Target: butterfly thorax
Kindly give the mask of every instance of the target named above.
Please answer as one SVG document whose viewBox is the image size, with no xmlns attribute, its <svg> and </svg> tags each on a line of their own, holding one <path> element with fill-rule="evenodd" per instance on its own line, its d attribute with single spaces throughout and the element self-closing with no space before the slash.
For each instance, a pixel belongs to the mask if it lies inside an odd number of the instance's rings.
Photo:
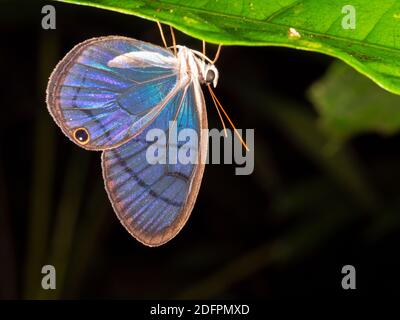
<svg viewBox="0 0 400 320">
<path fill-rule="evenodd" d="M 190 49 L 184 46 L 177 46 L 178 52 L 177 56 L 179 73 L 182 76 L 187 76 L 193 81 L 199 81 L 200 84 L 211 84 L 216 87 L 218 80 L 219 74 L 214 64 L 205 62 L 207 58 L 203 56 L 200 52 Z"/>
</svg>

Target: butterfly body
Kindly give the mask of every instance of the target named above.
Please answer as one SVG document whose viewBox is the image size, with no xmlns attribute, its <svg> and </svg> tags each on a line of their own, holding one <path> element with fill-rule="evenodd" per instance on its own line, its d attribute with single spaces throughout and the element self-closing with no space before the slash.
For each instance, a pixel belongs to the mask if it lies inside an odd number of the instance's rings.
<svg viewBox="0 0 400 320">
<path fill-rule="evenodd" d="M 217 84 L 218 72 L 213 64 L 206 63 L 199 52 L 178 45 L 176 57 L 171 51 L 148 43 L 125 37 L 110 36 L 87 40 L 73 48 L 60 62 L 51 75 L 47 90 L 47 102 L 48 108 L 55 121 L 66 135 L 76 144 L 86 149 L 103 151 L 102 158 L 102 167 L 106 190 L 115 212 L 124 227 L 139 241 L 149 246 L 158 246 L 170 240 L 181 230 L 191 213 L 200 187 L 207 150 L 208 136 L 202 134 L 202 129 L 207 129 L 207 116 L 201 84 Z M 157 129 L 168 131 L 170 121 L 175 121 L 178 132 L 187 128 L 194 130 L 199 136 L 195 163 L 184 164 L 172 162 L 164 164 L 149 164 L 146 158 L 146 151 L 151 144 L 146 138 L 150 130 Z"/>
</svg>

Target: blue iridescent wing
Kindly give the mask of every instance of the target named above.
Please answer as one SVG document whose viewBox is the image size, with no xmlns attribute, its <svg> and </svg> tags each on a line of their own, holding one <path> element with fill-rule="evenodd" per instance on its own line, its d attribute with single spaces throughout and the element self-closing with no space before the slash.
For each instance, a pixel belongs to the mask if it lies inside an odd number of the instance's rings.
<svg viewBox="0 0 400 320">
<path fill-rule="evenodd" d="M 207 119 L 204 100 L 199 83 L 191 83 L 190 85 L 179 91 L 163 110 L 157 119 L 148 126 L 143 132 L 117 148 L 103 152 L 102 160 L 103 174 L 107 192 L 116 213 L 124 227 L 139 241 L 150 246 L 158 246 L 170 240 L 179 232 L 186 222 L 191 212 L 198 193 L 204 169 L 204 162 L 207 149 L 208 136 L 200 135 L 201 129 L 207 128 Z M 149 130 L 156 128 L 168 132 L 169 121 L 176 119 L 176 126 L 178 134 L 185 128 L 196 130 L 198 138 L 196 159 L 197 164 L 167 164 L 150 164 L 146 158 L 146 151 L 153 142 L 146 142 L 146 135 Z M 178 149 L 182 147 L 183 142 L 178 142 Z"/>
<path fill-rule="evenodd" d="M 110 36 L 87 40 L 73 48 L 57 66 L 51 75 L 47 90 L 47 102 L 48 108 L 54 119 L 66 135 L 75 143 L 87 149 L 94 150 L 102 150 L 111 148 L 121 145 L 137 134 L 157 117 L 167 102 L 177 91 L 177 76 L 176 59 L 170 51 L 157 46 L 133 39 L 117 36 Z"/>
</svg>

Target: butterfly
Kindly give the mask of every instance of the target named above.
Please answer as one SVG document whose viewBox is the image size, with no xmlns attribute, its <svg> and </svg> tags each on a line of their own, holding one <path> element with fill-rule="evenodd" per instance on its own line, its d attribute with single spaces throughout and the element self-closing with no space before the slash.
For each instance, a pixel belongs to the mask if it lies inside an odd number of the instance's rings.
<svg viewBox="0 0 400 320">
<path fill-rule="evenodd" d="M 210 87 L 217 85 L 219 75 L 214 63 L 202 53 L 183 46 L 174 45 L 173 50 L 130 38 L 119 36 L 107 36 L 87 40 L 77 45 L 58 63 L 50 77 L 47 89 L 47 107 L 54 120 L 66 136 L 79 146 L 89 150 L 102 151 L 102 168 L 106 191 L 116 214 L 121 223 L 132 236 L 147 246 L 159 246 L 174 238 L 188 220 L 198 195 L 207 154 L 208 137 L 200 132 L 208 128 L 205 102 L 201 86 L 207 84 L 215 104 L 217 100 Z M 176 122 L 177 132 L 189 128 L 198 133 L 197 151 L 194 163 L 162 163 L 150 164 L 146 158 L 146 151 L 151 144 L 146 138 L 147 133 L 155 128 L 167 131 L 171 120 Z"/>
</svg>

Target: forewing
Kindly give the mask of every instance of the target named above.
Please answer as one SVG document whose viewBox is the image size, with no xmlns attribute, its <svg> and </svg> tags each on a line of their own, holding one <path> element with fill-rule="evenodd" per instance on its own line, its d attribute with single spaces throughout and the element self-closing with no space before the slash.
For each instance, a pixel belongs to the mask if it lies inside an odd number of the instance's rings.
<svg viewBox="0 0 400 320">
<path fill-rule="evenodd" d="M 107 192 L 117 215 L 124 226 L 136 239 L 149 246 L 158 246 L 172 239 L 181 229 L 186 222 L 191 212 L 198 193 L 204 168 L 204 160 L 207 148 L 207 138 L 200 134 L 201 128 L 207 128 L 207 119 L 202 92 L 198 83 L 193 83 L 179 92 L 163 110 L 157 119 L 140 134 L 118 148 L 104 151 L 102 159 L 103 173 Z M 156 128 L 168 132 L 169 121 L 177 120 L 177 133 L 186 128 L 195 129 L 199 138 L 197 146 L 197 164 L 164 164 L 149 164 L 146 158 L 146 151 L 153 142 L 146 142 L 146 135 L 149 130 Z M 182 147 L 183 142 L 178 142 L 178 150 Z M 170 145 L 164 150 L 168 155 Z"/>
<path fill-rule="evenodd" d="M 84 148 L 94 150 L 100 150 L 112 148 L 122 144 L 145 128 L 159 113 L 169 98 L 173 96 L 177 83 L 177 74 L 176 59 L 169 50 L 140 41 L 128 38 L 116 36 L 111 36 L 92 39 L 81 43 L 71 50 L 57 66 L 50 77 L 47 92 L 47 100 L 48 108 L 53 117 L 64 133 L 73 141 Z M 83 143 L 76 138 L 76 131 L 83 128 L 88 134 L 88 140 Z"/>
</svg>

